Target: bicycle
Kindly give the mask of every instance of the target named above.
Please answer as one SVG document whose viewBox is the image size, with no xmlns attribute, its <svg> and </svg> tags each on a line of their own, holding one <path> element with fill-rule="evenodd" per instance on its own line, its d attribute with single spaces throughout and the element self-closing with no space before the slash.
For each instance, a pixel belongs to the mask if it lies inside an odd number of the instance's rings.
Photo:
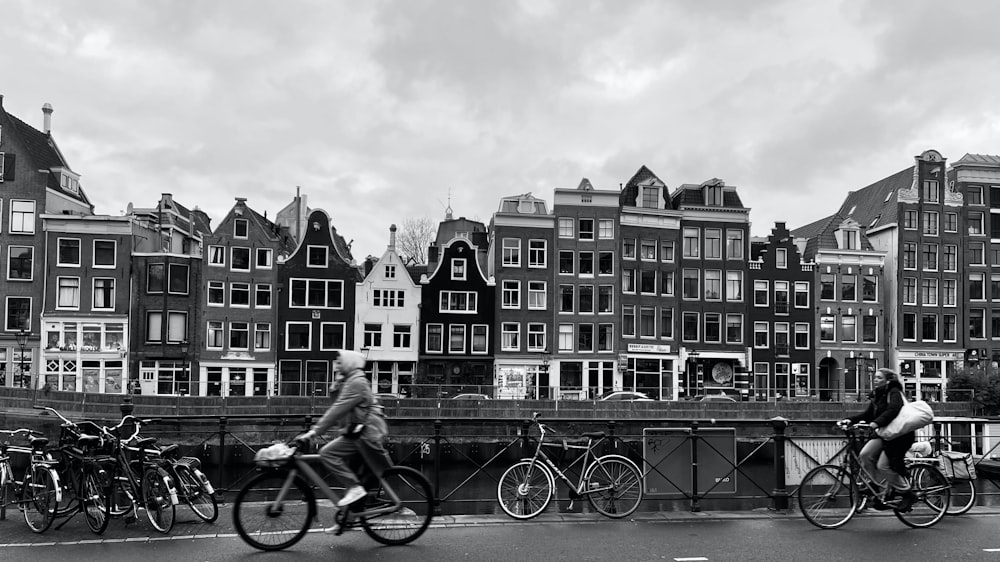
<svg viewBox="0 0 1000 562">
<path fill-rule="evenodd" d="M 278 444 L 258 452 L 257 469 L 260 473 L 247 482 L 238 493 L 233 504 L 233 517 L 235 528 L 242 539 L 254 548 L 267 551 L 279 550 L 292 546 L 306 534 L 317 514 L 316 491 L 335 505 L 333 532 L 338 535 L 345 530 L 360 525 L 368 536 L 384 545 L 402 545 L 413 541 L 425 532 L 433 518 L 435 502 L 430 483 L 420 471 L 404 466 L 392 466 L 384 470 L 373 486 L 366 486 L 369 491 L 367 498 L 348 506 L 338 507 L 340 495 L 328 485 L 312 466 L 321 462 L 319 454 L 304 454 L 289 444 Z M 261 453 L 269 450 L 279 452 L 276 456 L 269 457 Z"/>
<path fill-rule="evenodd" d="M 17 501 L 23 482 L 16 479 L 13 462 L 11 455 L 16 454 L 31 455 L 33 448 L 19 445 L 12 445 L 10 439 L 23 435 L 29 438 L 42 435 L 34 430 L 24 428 L 13 430 L 0 430 L 0 434 L 4 434 L 8 437 L 0 442 L 0 520 L 5 519 L 7 508 L 12 505 L 17 505 Z"/>
<path fill-rule="evenodd" d="M 539 414 L 535 413 L 530 421 L 540 429 L 540 435 L 533 456 L 520 460 L 506 470 L 500 478 L 497 489 L 498 502 L 503 511 L 512 518 L 524 520 L 532 518 L 544 511 L 553 498 L 556 476 L 568 486 L 571 501 L 585 496 L 593 508 L 603 515 L 613 518 L 623 518 L 634 512 L 638 507 L 643 497 L 641 473 L 635 463 L 626 457 L 614 454 L 597 456 L 594 449 L 607 438 L 604 432 L 582 433 L 587 440 L 587 445 L 571 444 L 564 440 L 559 443 L 546 442 L 547 432 L 556 433 L 538 420 Z M 574 484 L 544 450 L 545 446 L 560 447 L 565 451 L 572 449 L 585 451 L 582 455 L 564 467 L 567 472 L 577 464 L 581 467 L 579 481 Z"/>
<path fill-rule="evenodd" d="M 940 426 L 936 425 L 934 436 L 928 441 L 923 442 L 924 448 L 920 448 L 921 443 L 915 443 L 908 454 L 907 462 L 917 461 L 937 464 L 951 485 L 951 499 L 946 514 L 954 516 L 965 514 L 975 506 L 978 500 L 978 493 L 976 487 L 975 467 L 969 462 L 969 478 L 957 477 L 952 463 L 965 461 L 969 453 L 959 453 L 943 449 L 942 445 L 945 441 L 950 448 L 952 443 L 940 435 Z"/>
<path fill-rule="evenodd" d="M 857 512 L 866 508 L 870 502 L 873 508 L 880 510 L 892 509 L 898 519 L 910 527 L 925 528 L 936 524 L 945 514 L 950 501 L 950 485 L 935 463 L 915 461 L 909 465 L 910 482 L 915 499 L 911 507 L 904 510 L 898 509 L 899 504 L 889 498 L 892 488 L 880 482 L 864 468 L 860 461 L 859 450 L 870 435 L 871 430 L 867 424 L 839 425 L 848 439 L 840 464 L 826 464 L 815 467 L 804 476 L 797 491 L 799 509 L 808 522 L 823 529 L 834 529 L 846 524 Z"/>
</svg>

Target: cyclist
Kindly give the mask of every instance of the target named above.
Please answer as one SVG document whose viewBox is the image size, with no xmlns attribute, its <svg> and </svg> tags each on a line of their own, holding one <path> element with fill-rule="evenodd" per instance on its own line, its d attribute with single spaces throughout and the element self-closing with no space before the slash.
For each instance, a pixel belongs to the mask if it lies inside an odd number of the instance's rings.
<svg viewBox="0 0 1000 562">
<path fill-rule="evenodd" d="M 365 360 L 361 354 L 348 350 L 340 350 L 334 361 L 334 381 L 330 388 L 333 403 L 319 420 L 306 432 L 295 438 L 296 442 L 308 442 L 317 436 L 325 434 L 330 428 L 337 425 L 339 437 L 321 447 L 320 454 L 324 464 L 345 489 L 345 496 L 337 503 L 341 508 L 365 497 L 367 492 L 346 462 L 359 454 L 366 465 L 376 477 L 392 464 L 383 444 L 388 432 L 382 407 L 374 396 L 369 382 L 364 372 Z"/>
<path fill-rule="evenodd" d="M 889 505 L 900 511 L 906 511 L 911 507 L 915 499 L 906 477 L 908 472 L 903 458 L 915 440 L 915 432 L 903 434 L 889 441 L 884 440 L 873 431 L 871 439 L 865 444 L 859 454 L 861 461 L 868 473 L 877 478 L 880 473 L 886 477 L 886 484 L 890 486 L 899 498 Z M 869 396 L 869 403 L 867 409 L 861 413 L 842 420 L 841 424 L 856 424 L 866 420 L 873 430 L 887 425 L 895 418 L 904 404 L 903 389 L 896 373 L 888 368 L 880 368 L 873 377 L 873 389 Z"/>
</svg>

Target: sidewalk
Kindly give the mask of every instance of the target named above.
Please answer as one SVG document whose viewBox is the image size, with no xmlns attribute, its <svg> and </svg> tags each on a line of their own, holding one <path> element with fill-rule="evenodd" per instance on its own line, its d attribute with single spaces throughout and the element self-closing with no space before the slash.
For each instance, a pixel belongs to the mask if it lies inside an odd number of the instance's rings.
<svg viewBox="0 0 1000 562">
<path fill-rule="evenodd" d="M 63 521 L 58 520 L 43 534 L 34 534 L 25 524 L 20 512 L 8 510 L 6 519 L 0 521 L 0 548 L 11 546 L 96 544 L 225 538 L 238 537 L 233 527 L 231 504 L 219 505 L 219 516 L 214 523 L 205 523 L 195 517 L 187 506 L 177 506 L 175 525 L 169 534 L 161 534 L 152 527 L 142 514 L 137 522 L 127 526 L 121 519 L 113 519 L 103 535 L 95 535 L 89 530 L 82 515 L 73 518 L 59 529 L 55 528 Z M 445 515 L 433 518 L 432 528 L 477 527 L 550 524 L 590 524 L 661 523 L 724 520 L 786 519 L 792 521 L 804 521 L 798 510 L 775 511 L 768 509 L 742 511 L 714 511 L 638 512 L 627 518 L 619 520 L 606 518 L 598 514 L 545 513 L 526 521 L 516 520 L 501 514 L 473 515 Z M 324 527 L 333 525 L 332 508 L 320 506 L 318 519 L 310 532 L 322 532 Z M 977 507 L 962 517 L 989 516 L 1000 516 L 1000 506 L 994 507 Z M 893 517 L 892 511 L 864 513 L 863 517 Z"/>
</svg>

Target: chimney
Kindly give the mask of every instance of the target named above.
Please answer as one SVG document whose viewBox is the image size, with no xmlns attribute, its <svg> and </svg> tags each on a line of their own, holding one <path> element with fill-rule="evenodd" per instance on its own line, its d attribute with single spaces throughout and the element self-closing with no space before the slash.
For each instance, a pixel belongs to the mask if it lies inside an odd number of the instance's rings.
<svg viewBox="0 0 1000 562">
<path fill-rule="evenodd" d="M 390 225 L 390 237 L 389 250 L 395 250 L 396 244 L 396 234 L 397 228 L 395 224 Z"/>
<path fill-rule="evenodd" d="M 42 107 L 43 117 L 43 132 L 50 133 L 51 129 L 51 115 L 54 111 L 50 103 L 45 103 Z"/>
</svg>

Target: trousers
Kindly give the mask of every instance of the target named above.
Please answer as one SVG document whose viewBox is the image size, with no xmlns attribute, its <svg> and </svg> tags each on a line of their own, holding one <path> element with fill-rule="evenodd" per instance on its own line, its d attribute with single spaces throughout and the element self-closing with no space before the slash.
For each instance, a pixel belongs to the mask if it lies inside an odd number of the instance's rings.
<svg viewBox="0 0 1000 562">
<path fill-rule="evenodd" d="M 886 483 L 893 488 L 902 491 L 908 490 L 910 486 L 903 474 L 894 469 L 893 465 L 899 463 L 893 463 L 884 450 L 884 441 L 880 438 L 873 438 L 865 444 L 859 454 L 860 459 L 866 471 L 877 479 L 881 476 L 885 478 Z"/>
<path fill-rule="evenodd" d="M 321 447 L 319 453 L 324 464 L 337 481 L 346 488 L 362 484 L 354 470 L 351 469 L 350 460 L 360 456 L 366 469 L 370 469 L 368 475 L 376 479 L 380 476 L 385 469 L 392 465 L 391 459 L 379 440 L 375 441 L 367 439 L 363 436 L 355 439 L 341 436 Z M 367 478 L 364 486 L 369 487 L 374 484 Z"/>
</svg>

